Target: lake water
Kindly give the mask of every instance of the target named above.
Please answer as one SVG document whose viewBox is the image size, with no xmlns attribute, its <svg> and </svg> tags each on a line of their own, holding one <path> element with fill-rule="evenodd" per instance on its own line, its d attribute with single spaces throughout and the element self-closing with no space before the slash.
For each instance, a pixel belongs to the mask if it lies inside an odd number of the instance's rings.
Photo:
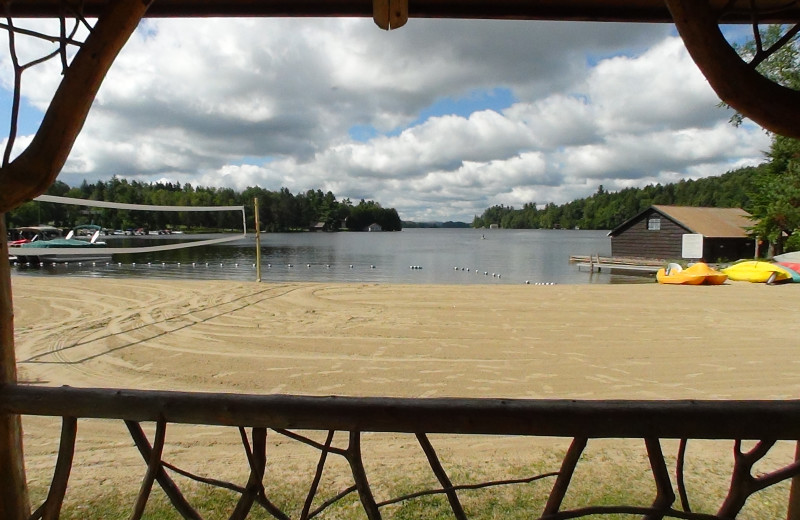
<svg viewBox="0 0 800 520">
<path fill-rule="evenodd" d="M 569 263 L 569 255 L 593 255 L 610 256 L 610 241 L 606 231 L 558 230 L 408 229 L 394 233 L 262 233 L 262 282 L 298 281 L 451 284 L 540 284 L 634 283 L 652 282 L 652 278 L 580 271 L 576 265 Z M 237 242 L 155 253 L 115 256 L 113 262 L 72 262 L 67 265 L 15 266 L 12 271 L 15 275 L 50 276 L 133 277 L 180 279 L 214 279 L 255 280 L 255 236 L 251 235 Z M 110 246 L 135 245 L 152 245 L 162 242 L 204 238 L 192 235 L 174 236 L 166 237 L 119 238 L 106 237 Z"/>
</svg>

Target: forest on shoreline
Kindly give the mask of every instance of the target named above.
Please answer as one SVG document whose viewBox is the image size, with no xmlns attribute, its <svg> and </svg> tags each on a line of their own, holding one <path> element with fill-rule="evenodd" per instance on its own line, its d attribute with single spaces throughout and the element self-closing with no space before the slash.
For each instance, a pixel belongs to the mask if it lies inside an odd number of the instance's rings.
<svg viewBox="0 0 800 520">
<path fill-rule="evenodd" d="M 654 204 L 705 207 L 737 207 L 752 212 L 752 196 L 764 165 L 733 170 L 721 176 L 703 178 L 695 180 L 682 180 L 677 183 L 649 185 L 643 188 L 629 188 L 616 192 L 608 192 L 601 185 L 592 196 L 575 200 L 561 205 L 551 203 L 539 208 L 535 202 L 528 203 L 518 210 L 511 206 L 498 205 L 489 208 L 473 220 L 472 227 L 489 227 L 493 224 L 508 229 L 612 229 Z"/>
<path fill-rule="evenodd" d="M 93 183 L 83 182 L 80 187 L 72 187 L 58 180 L 47 190 L 46 194 L 80 199 L 146 205 L 175 206 L 246 206 L 247 228 L 255 230 L 254 200 L 259 202 L 259 223 L 262 230 L 273 232 L 308 230 L 336 231 L 341 230 L 362 231 L 372 224 L 379 224 L 384 231 L 398 231 L 403 228 L 400 218 L 395 208 L 383 208 L 378 202 L 361 200 L 355 205 L 348 199 L 338 200 L 331 191 L 312 190 L 294 195 L 285 187 L 276 192 L 257 187 L 250 187 L 240 193 L 230 188 L 195 187 L 190 184 L 170 183 L 143 183 L 114 177 L 110 180 Z M 109 229 L 198 230 L 242 229 L 242 214 L 235 212 L 175 212 L 141 211 L 95 208 L 88 210 L 82 207 L 29 201 L 6 215 L 8 228 L 40 224 L 49 224 L 60 227 L 71 227 L 84 224 L 97 224 Z"/>
<path fill-rule="evenodd" d="M 333 193 L 312 190 L 294 195 L 285 187 L 275 192 L 256 187 L 239 192 L 229 188 L 197 187 L 187 184 L 129 182 L 115 177 L 110 180 L 93 183 L 84 182 L 80 187 L 71 187 L 59 180 L 47 190 L 48 195 L 114 202 L 171 206 L 244 206 L 252 209 L 254 200 L 259 199 L 259 216 L 262 230 L 277 232 L 314 229 L 330 231 L 345 230 L 362 230 L 375 222 L 388 231 L 406 228 L 440 228 L 489 227 L 493 224 L 506 229 L 611 229 L 653 204 L 717 207 L 739 207 L 751 211 L 751 197 L 763 165 L 735 170 L 718 177 L 711 177 L 663 185 L 657 184 L 639 188 L 628 188 L 618 192 L 607 192 L 601 184 L 594 195 L 559 205 L 549 203 L 540 208 L 533 201 L 516 210 L 513 206 L 498 205 L 489 208 L 471 222 L 418 222 L 402 221 L 394 208 L 383 208 L 378 202 L 362 200 L 355 205 L 348 199 L 338 200 Z M 237 229 L 241 227 L 241 215 L 236 213 L 188 213 L 142 212 L 96 208 L 89 211 L 82 208 L 30 201 L 7 214 L 7 226 L 12 227 L 46 223 L 62 227 L 93 223 L 112 229 L 146 228 L 151 229 Z M 253 211 L 247 211 L 247 225 L 251 230 L 255 227 Z"/>
</svg>

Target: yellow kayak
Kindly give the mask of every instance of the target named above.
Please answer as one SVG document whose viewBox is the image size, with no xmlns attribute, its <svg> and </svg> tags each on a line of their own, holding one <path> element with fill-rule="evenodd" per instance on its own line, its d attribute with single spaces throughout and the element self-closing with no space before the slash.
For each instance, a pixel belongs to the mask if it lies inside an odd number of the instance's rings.
<svg viewBox="0 0 800 520">
<path fill-rule="evenodd" d="M 792 276 L 786 269 L 779 265 L 763 261 L 744 261 L 732 265 L 722 270 L 723 273 L 727 274 L 730 280 L 741 281 L 746 281 L 756 283 L 777 283 L 791 280 Z"/>
<path fill-rule="evenodd" d="M 656 278 L 659 283 L 664 284 L 693 285 L 718 285 L 723 284 L 729 276 L 710 267 L 706 264 L 702 262 L 698 262 L 689 267 L 684 269 L 678 264 L 671 263 L 665 268 L 660 269 L 657 273 Z"/>
</svg>

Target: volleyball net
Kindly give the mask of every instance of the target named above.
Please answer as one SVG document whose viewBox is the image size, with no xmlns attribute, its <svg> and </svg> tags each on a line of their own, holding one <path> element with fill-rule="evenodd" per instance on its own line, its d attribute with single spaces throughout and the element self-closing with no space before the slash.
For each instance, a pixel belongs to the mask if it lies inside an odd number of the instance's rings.
<svg viewBox="0 0 800 520">
<path fill-rule="evenodd" d="M 184 235 L 190 239 L 182 238 L 180 242 L 152 245 L 144 245 L 129 247 L 114 247 L 97 245 L 92 249 L 107 255 L 118 254 L 150 253 L 205 246 L 221 244 L 240 240 L 247 237 L 247 228 L 245 206 L 172 206 L 122 203 L 81 199 L 60 196 L 42 195 L 33 200 L 40 202 L 105 209 L 145 212 L 178 212 L 182 213 L 207 212 L 241 212 L 242 233 L 222 233 L 219 237 L 191 240 L 191 235 Z M 55 249 L 48 247 L 36 247 L 17 245 L 9 245 L 9 254 L 19 256 L 46 256 L 53 255 Z M 66 241 L 58 244 L 57 250 L 58 256 L 83 255 L 87 254 L 87 248 L 76 243 L 74 248 Z M 50 240 L 42 240 L 43 245 Z M 112 234 L 115 230 L 109 230 Z M 35 229 L 31 227 L 26 229 Z"/>
</svg>

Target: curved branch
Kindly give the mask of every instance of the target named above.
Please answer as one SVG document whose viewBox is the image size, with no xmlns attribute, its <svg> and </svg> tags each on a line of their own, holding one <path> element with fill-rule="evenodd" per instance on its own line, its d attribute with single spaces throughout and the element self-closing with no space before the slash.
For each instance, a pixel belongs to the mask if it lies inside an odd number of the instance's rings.
<svg viewBox="0 0 800 520">
<path fill-rule="evenodd" d="M 791 138 L 800 138 L 800 92 L 782 86 L 766 78 L 748 66 L 738 55 L 725 39 L 718 27 L 718 17 L 707 1 L 689 0 L 665 0 L 678 30 L 691 56 L 721 100 L 768 130 Z"/>
<path fill-rule="evenodd" d="M 0 194 L 0 212 L 6 212 L 44 192 L 54 181 L 64 164 L 84 123 L 92 104 L 106 74 L 114 60 L 137 26 L 152 0 L 120 0 L 109 4 L 108 11 L 99 17 L 94 28 L 66 71 L 37 132 L 29 146 L 12 162 L 0 169 L 0 183 L 4 188 Z"/>
</svg>

